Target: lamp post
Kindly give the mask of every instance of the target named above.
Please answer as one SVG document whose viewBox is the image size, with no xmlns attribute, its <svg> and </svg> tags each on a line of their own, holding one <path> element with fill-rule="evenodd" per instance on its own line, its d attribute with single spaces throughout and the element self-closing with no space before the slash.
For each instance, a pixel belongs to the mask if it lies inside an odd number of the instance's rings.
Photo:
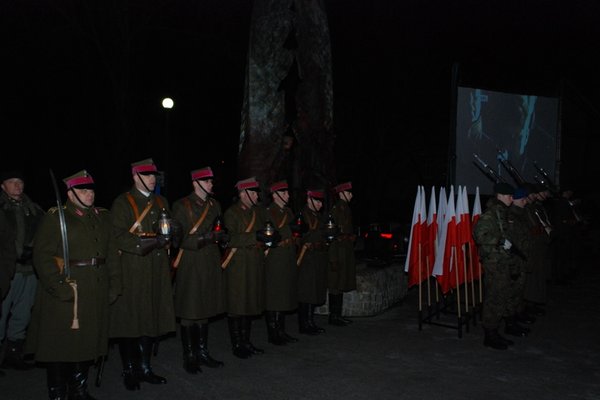
<svg viewBox="0 0 600 400">
<path fill-rule="evenodd" d="M 169 171 L 170 151 L 170 134 L 169 115 L 171 110 L 174 106 L 174 102 L 172 98 L 167 97 L 163 98 L 161 103 L 163 108 L 165 111 L 165 145 L 164 149 L 165 153 L 165 157 L 164 158 L 165 162 L 162 186 L 166 189 L 167 183 L 167 175 Z"/>
</svg>

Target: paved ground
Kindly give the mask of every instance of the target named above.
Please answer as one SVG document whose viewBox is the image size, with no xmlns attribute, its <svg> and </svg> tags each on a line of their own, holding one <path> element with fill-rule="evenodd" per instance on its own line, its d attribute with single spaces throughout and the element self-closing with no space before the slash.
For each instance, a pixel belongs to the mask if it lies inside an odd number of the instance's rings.
<svg viewBox="0 0 600 400">
<path fill-rule="evenodd" d="M 600 400 L 600 271 L 596 253 L 592 263 L 582 269 L 576 279 L 568 286 L 550 286 L 550 299 L 545 317 L 541 317 L 532 327 L 532 334 L 526 338 L 514 338 L 517 344 L 506 351 L 491 350 L 482 345 L 483 337 L 480 326 L 473 327 L 459 339 L 456 330 L 430 325 L 418 328 L 416 306 L 416 290 L 411 289 L 403 302 L 374 317 L 356 318 L 352 326 L 341 328 L 327 326 L 325 316 L 318 316 L 317 321 L 327 328 L 327 333 L 316 337 L 300 336 L 300 342 L 283 347 L 267 344 L 264 320 L 257 320 L 253 326 L 253 342 L 266 350 L 264 355 L 245 360 L 236 359 L 230 352 L 226 320 L 215 321 L 211 329 L 210 346 L 213 357 L 223 360 L 226 367 L 216 370 L 204 369 L 203 373 L 196 376 L 188 375 L 182 370 L 180 342 L 175 336 L 162 341 L 154 365 L 155 372 L 168 377 L 168 384 L 159 386 L 143 385 L 141 391 L 129 392 L 124 389 L 120 376 L 120 368 L 117 348 L 111 349 L 101 387 L 91 387 L 91 393 L 98 399 L 309 399 L 485 399 Z M 46 399 L 45 371 L 37 368 L 26 372 L 7 370 L 7 376 L 0 378 L 0 396 L 2 400 Z M 298 335 L 295 315 L 288 318 L 289 332 Z"/>
</svg>

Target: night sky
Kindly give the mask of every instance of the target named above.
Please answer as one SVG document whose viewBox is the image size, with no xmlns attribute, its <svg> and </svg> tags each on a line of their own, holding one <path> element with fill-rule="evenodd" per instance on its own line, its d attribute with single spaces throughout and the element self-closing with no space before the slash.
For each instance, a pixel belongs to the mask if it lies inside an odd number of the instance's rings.
<svg viewBox="0 0 600 400">
<path fill-rule="evenodd" d="M 0 162 L 3 169 L 23 168 L 27 175 L 27 192 L 46 208 L 54 204 L 49 168 L 61 179 L 85 167 L 97 181 L 97 205 L 109 207 L 113 197 L 130 186 L 129 163 L 151 156 L 171 177 L 166 193 L 171 202 L 190 191 L 189 170 L 211 165 L 217 174 L 216 195 L 226 206 L 233 193 L 245 68 L 252 1 L 244 0 L 73 2 L 43 1 L 4 1 L 0 7 L 0 44 L 2 63 L 0 122 L 3 139 Z M 600 5 L 591 1 L 521 1 L 325 0 L 332 44 L 337 171 L 354 182 L 357 224 L 378 220 L 410 221 L 416 185 L 437 186 L 447 184 L 449 148 L 453 132 L 453 69 L 460 84 L 500 91 L 562 97 L 561 120 L 561 180 L 584 192 L 599 171 L 592 143 L 600 125 L 600 86 L 597 39 L 599 35 Z M 167 113 L 159 104 L 165 95 L 174 98 L 176 107 Z"/>
</svg>

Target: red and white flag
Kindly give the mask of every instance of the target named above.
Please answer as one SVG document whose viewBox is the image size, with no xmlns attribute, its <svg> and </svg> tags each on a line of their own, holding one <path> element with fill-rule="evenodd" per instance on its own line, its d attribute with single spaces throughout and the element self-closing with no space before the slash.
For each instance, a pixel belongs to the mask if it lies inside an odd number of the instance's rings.
<svg viewBox="0 0 600 400">
<path fill-rule="evenodd" d="M 418 284 L 427 278 L 425 271 L 425 258 L 424 237 L 426 230 L 427 217 L 426 216 L 424 187 L 420 186 L 417 189 L 417 193 L 414 206 L 407 257 L 405 263 L 405 270 L 408 274 L 408 287 Z"/>
<path fill-rule="evenodd" d="M 427 217 L 427 233 L 428 241 L 427 246 L 428 268 L 428 276 L 431 276 L 436 257 L 438 241 L 438 233 L 437 210 L 436 200 L 435 193 L 435 187 L 432 187 L 430 198 L 429 207 Z"/>
<path fill-rule="evenodd" d="M 473 261 L 473 279 L 479 279 L 481 269 L 478 267 L 479 263 L 479 259 L 478 250 L 473 238 L 472 233 L 473 230 L 482 213 L 481 202 L 480 198 L 479 187 L 476 187 L 476 192 L 473 207 L 472 217 L 471 224 L 471 247 L 470 245 L 471 253 L 471 258 Z"/>
<path fill-rule="evenodd" d="M 454 273 L 453 266 L 456 259 L 457 249 L 457 234 L 454 192 L 453 186 L 451 186 L 446 209 L 444 220 L 441 226 L 441 233 L 438 245 L 437 257 L 435 261 L 433 274 L 435 275 L 443 293 L 447 293 L 452 287 L 452 279 L 451 274 Z"/>
</svg>

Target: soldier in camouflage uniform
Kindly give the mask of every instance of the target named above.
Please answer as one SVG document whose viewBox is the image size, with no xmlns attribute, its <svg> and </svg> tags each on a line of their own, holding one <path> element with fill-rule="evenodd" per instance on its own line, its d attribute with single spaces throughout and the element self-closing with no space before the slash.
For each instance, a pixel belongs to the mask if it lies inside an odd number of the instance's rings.
<svg viewBox="0 0 600 400">
<path fill-rule="evenodd" d="M 19 370 L 25 370 L 34 366 L 24 361 L 23 350 L 26 333 L 31 317 L 31 309 L 33 305 L 38 281 L 32 263 L 32 253 L 33 239 L 39 223 L 44 214 L 42 208 L 29 197 L 24 191 L 25 184 L 22 172 L 17 171 L 3 173 L 0 179 L 2 191 L 0 191 L 0 207 L 5 213 L 7 220 L 6 228 L 10 229 L 14 234 L 14 239 L 12 243 L 18 255 L 12 260 L 14 273 L 11 277 L 10 288 L 2 301 L 2 309 L 0 313 L 0 342 L 7 353 L 2 366 Z"/>
<path fill-rule="evenodd" d="M 527 313 L 532 316 L 544 316 L 545 310 L 540 306 L 545 304 L 547 300 L 547 264 L 550 241 L 550 237 L 544 228 L 538 215 L 541 216 L 539 208 L 544 207 L 539 202 L 539 198 L 535 185 L 531 184 L 524 185 L 528 191 L 528 200 L 525 207 L 530 235 L 531 243 L 528 261 L 530 271 L 526 277 L 524 291 L 524 298 Z"/>
<path fill-rule="evenodd" d="M 331 215 L 337 226 L 338 232 L 335 239 L 331 243 L 329 250 L 328 284 L 329 316 L 328 323 L 337 326 L 346 326 L 352 321 L 342 316 L 343 305 L 343 293 L 356 289 L 356 263 L 354 249 L 354 245 L 356 238 L 353 228 L 352 217 L 352 212 L 350 208 L 350 202 L 353 196 L 351 182 L 346 182 L 335 186 L 334 191 L 338 197 L 331 211 Z"/>
<path fill-rule="evenodd" d="M 173 217 L 181 224 L 184 235 L 173 265 L 176 269 L 175 282 L 175 314 L 180 320 L 180 334 L 183 348 L 184 368 L 188 373 L 194 374 L 200 371 L 200 364 L 211 368 L 222 367 L 224 362 L 213 359 L 209 354 L 207 345 L 209 325 L 209 319 L 225 312 L 225 276 L 221 266 L 221 254 L 218 243 L 228 242 L 224 227 L 220 230 L 221 204 L 212 197 L 213 173 L 209 166 L 191 172 L 193 192 L 187 196 L 173 203 Z"/>
<path fill-rule="evenodd" d="M 93 399 L 88 393 L 88 370 L 93 361 L 108 354 L 108 302 L 109 284 L 108 271 L 105 263 L 108 255 L 110 228 L 110 216 L 108 210 L 94 206 L 95 194 L 93 178 L 85 171 L 80 172 L 65 179 L 68 201 L 63 206 L 67 232 L 70 276 L 65 269 L 59 211 L 54 207 L 43 217 L 34 239 L 33 262 L 39 281 L 31 322 L 26 341 L 26 351 L 35 354 L 35 360 L 46 366 L 49 399 Z"/>
<path fill-rule="evenodd" d="M 486 205 L 486 209 L 474 227 L 473 236 L 478 247 L 478 251 L 483 268 L 484 285 L 485 289 L 483 304 L 482 323 L 484 330 L 484 345 L 497 349 L 504 350 L 512 342 L 500 335 L 498 331 L 502 319 L 510 316 L 508 308 L 511 289 L 511 273 L 516 270 L 515 266 L 518 262 L 517 257 L 510 252 L 512 242 L 508 235 L 508 208 L 511 204 L 514 189 L 511 185 L 504 183 L 499 183 L 494 186 L 495 196 L 489 199 Z"/>
<path fill-rule="evenodd" d="M 3 210 L 0 208 L 0 303 L 1 303 L 9 289 L 11 280 L 14 274 L 15 266 L 14 260 L 16 259 L 16 251 L 13 245 L 14 241 L 14 232 L 9 229 L 8 220 Z M 4 371 L 0 370 L 0 377 L 5 375 Z M 0 309 L 0 315 L 2 312 L 1 307 Z"/>
<path fill-rule="evenodd" d="M 529 333 L 529 328 L 523 327 L 518 323 L 523 323 L 530 324 L 535 322 L 535 317 L 531 316 L 526 312 L 524 298 L 524 289 L 527 275 L 531 273 L 532 239 L 531 232 L 528 223 L 527 211 L 525 207 L 527 203 L 527 191 L 523 188 L 517 188 L 513 197 L 513 202 L 509 209 L 508 217 L 509 219 L 508 232 L 513 241 L 513 245 L 522 252 L 522 257 L 517 257 L 517 263 L 518 271 L 511 275 L 513 282 L 513 291 L 509 301 L 509 309 L 511 322 L 507 327 L 507 333 L 519 336 L 523 336 Z"/>
</svg>

